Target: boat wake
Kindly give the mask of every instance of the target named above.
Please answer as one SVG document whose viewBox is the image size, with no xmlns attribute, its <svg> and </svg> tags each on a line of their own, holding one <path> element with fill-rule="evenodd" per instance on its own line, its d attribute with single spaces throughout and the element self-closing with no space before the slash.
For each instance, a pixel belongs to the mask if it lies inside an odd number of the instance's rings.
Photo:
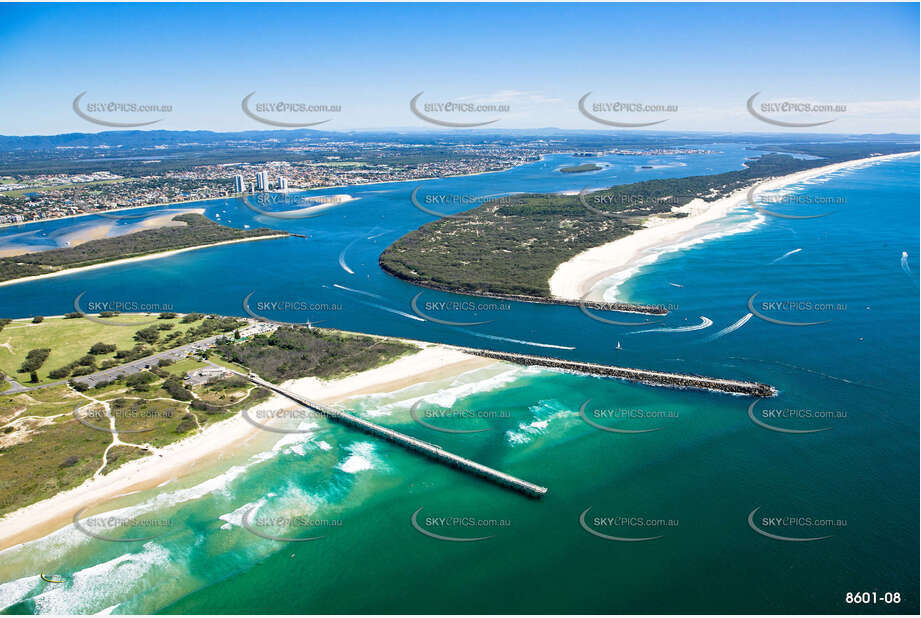
<svg viewBox="0 0 921 618">
<path fill-rule="evenodd" d="M 746 324 L 754 315 L 750 313 L 748 313 L 740 319 L 729 326 L 711 335 L 703 340 L 705 342 L 711 342 L 737 330 Z"/>
<path fill-rule="evenodd" d="M 521 340 L 480 333 L 466 329 L 460 329 L 461 331 L 478 337 L 526 345 L 538 347 L 547 348 L 566 350 L 575 350 L 576 348 L 572 346 L 566 346 Z"/>
<path fill-rule="evenodd" d="M 802 248 L 796 248 L 796 249 L 789 251 L 788 252 L 772 261 L 771 264 L 774 264 L 792 255 L 802 251 Z"/>
<path fill-rule="evenodd" d="M 341 268 L 349 274 L 354 275 L 354 271 L 346 264 L 345 259 L 346 252 L 353 246 L 358 239 L 356 239 L 349 243 L 340 253 L 338 257 L 338 262 Z"/>
<path fill-rule="evenodd" d="M 333 287 L 338 289 L 355 293 L 363 295 L 382 300 L 385 300 L 383 296 L 376 294 L 360 290 L 351 288 L 337 284 L 333 284 Z"/>
<path fill-rule="evenodd" d="M 701 324 L 679 327 L 663 327 L 640 330 L 632 332 L 628 334 L 635 334 L 653 332 L 668 332 L 672 333 L 683 332 L 690 332 L 705 329 L 712 325 L 713 321 L 705 316 L 700 316 Z"/>
</svg>

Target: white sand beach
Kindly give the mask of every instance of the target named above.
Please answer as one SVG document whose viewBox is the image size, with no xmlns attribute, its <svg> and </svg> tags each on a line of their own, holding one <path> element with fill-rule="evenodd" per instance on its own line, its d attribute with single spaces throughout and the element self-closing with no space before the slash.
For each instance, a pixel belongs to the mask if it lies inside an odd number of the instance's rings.
<svg viewBox="0 0 921 618">
<path fill-rule="evenodd" d="M 73 514 L 84 507 L 100 504 L 126 494 L 152 489 L 168 481 L 179 479 L 232 455 L 238 455 L 248 449 L 257 452 L 270 440 L 280 439 L 284 434 L 272 434 L 256 427 L 238 415 L 210 426 L 200 433 L 157 450 L 150 456 L 128 462 L 111 473 L 9 514 L 0 519 L 0 550 L 43 537 L 71 523 Z M 395 391 L 413 384 L 428 382 L 459 374 L 498 362 L 491 359 L 470 355 L 445 346 L 416 342 L 423 349 L 383 366 L 338 379 L 328 381 L 311 378 L 286 381 L 282 386 L 309 398 L 332 404 L 363 394 Z M 276 410 L 294 406 L 289 400 L 276 395 L 255 407 L 251 410 Z"/>
<path fill-rule="evenodd" d="M 596 284 L 609 277 L 635 268 L 640 252 L 673 243 L 698 226 L 725 217 L 733 208 L 746 201 L 748 193 L 753 188 L 753 196 L 766 191 L 773 190 L 844 169 L 859 167 L 868 164 L 904 157 L 917 156 L 918 152 L 878 156 L 827 165 L 763 181 L 736 191 L 722 199 L 709 203 L 697 198 L 684 206 L 673 208 L 673 212 L 688 212 L 688 217 L 676 218 L 651 217 L 645 222 L 646 227 L 628 236 L 606 244 L 586 250 L 557 267 L 549 281 L 551 293 L 554 297 L 571 300 L 579 300 L 589 295 Z"/>
<path fill-rule="evenodd" d="M 58 247 L 75 247 L 90 241 L 109 237 L 116 228 L 114 221 L 101 221 L 96 224 L 78 229 L 60 236 L 58 242 Z M 185 222 L 171 220 L 176 216 L 189 213 L 204 214 L 204 208 L 188 208 L 190 209 L 173 210 L 141 220 L 137 224 L 125 228 L 127 233 L 165 227 L 176 227 L 187 226 Z M 37 251 L 35 246 L 21 245 L 8 245 L 0 249 L 0 257 L 10 257 Z M 38 250 L 48 250 L 56 247 L 41 246 Z"/>
</svg>

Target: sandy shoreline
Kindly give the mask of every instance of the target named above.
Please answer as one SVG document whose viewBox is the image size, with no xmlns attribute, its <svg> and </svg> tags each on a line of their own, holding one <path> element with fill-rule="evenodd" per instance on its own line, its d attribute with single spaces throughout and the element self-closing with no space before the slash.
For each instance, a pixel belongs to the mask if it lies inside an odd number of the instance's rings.
<svg viewBox="0 0 921 618">
<path fill-rule="evenodd" d="M 126 494 L 152 489 L 166 482 L 190 475 L 204 467 L 255 445 L 264 446 L 267 438 L 274 442 L 285 434 L 270 434 L 252 425 L 238 415 L 210 426 L 200 433 L 160 449 L 151 456 L 129 462 L 109 474 L 7 515 L 0 520 L 0 551 L 43 537 L 71 523 L 73 514 L 83 507 L 100 504 Z M 327 381 L 309 378 L 286 381 L 282 386 L 307 397 L 330 405 L 358 395 L 395 391 L 415 384 L 441 379 L 490 365 L 497 361 L 467 354 L 451 348 L 434 344 L 421 344 L 421 351 L 400 358 L 386 365 L 339 379 Z M 292 407 L 291 402 L 277 395 L 251 409 L 275 410 Z"/>
<path fill-rule="evenodd" d="M 82 267 L 65 269 L 48 273 L 0 282 L 0 287 L 54 277 L 68 275 L 95 269 L 154 259 L 159 259 L 186 252 L 231 244 L 288 237 L 288 234 L 275 234 L 265 236 L 237 239 L 162 252 L 105 262 Z"/>
<path fill-rule="evenodd" d="M 551 295 L 560 299 L 579 300 L 589 294 L 597 283 L 611 276 L 634 268 L 642 251 L 671 243 L 700 225 L 723 217 L 736 206 L 747 198 L 748 192 L 754 188 L 753 195 L 786 186 L 843 169 L 857 167 L 869 163 L 911 156 L 917 156 L 918 152 L 878 156 L 832 164 L 758 182 L 736 191 L 724 198 L 710 203 L 697 199 L 672 211 L 687 212 L 689 216 L 678 219 L 651 217 L 647 220 L 645 228 L 618 240 L 584 251 L 556 268 L 549 281 Z"/>
<path fill-rule="evenodd" d="M 72 248 L 90 241 L 109 237 L 115 226 L 114 221 L 101 221 L 95 225 L 71 232 L 62 236 L 58 247 L 41 247 L 39 251 L 50 250 L 56 248 Z M 188 225 L 184 222 L 171 220 L 176 216 L 189 213 L 204 214 L 205 208 L 188 208 L 179 210 L 172 210 L 159 215 L 153 215 L 137 224 L 135 231 L 154 229 L 164 227 L 175 227 Z M 0 257 L 9 257 L 36 252 L 36 247 L 27 245 L 12 245 L 0 250 Z"/>
</svg>

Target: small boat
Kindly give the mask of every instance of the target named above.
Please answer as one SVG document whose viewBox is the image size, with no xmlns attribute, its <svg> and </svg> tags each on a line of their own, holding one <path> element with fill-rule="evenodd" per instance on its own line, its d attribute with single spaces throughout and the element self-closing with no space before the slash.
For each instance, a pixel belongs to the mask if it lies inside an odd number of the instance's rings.
<svg viewBox="0 0 921 618">
<path fill-rule="evenodd" d="M 680 288 L 681 288 L 685 287 L 683 285 L 671 282 L 669 282 L 669 285 Z"/>
<path fill-rule="evenodd" d="M 41 575 L 41 579 L 44 581 L 51 583 L 66 583 L 62 580 L 48 578 L 42 571 Z"/>
</svg>

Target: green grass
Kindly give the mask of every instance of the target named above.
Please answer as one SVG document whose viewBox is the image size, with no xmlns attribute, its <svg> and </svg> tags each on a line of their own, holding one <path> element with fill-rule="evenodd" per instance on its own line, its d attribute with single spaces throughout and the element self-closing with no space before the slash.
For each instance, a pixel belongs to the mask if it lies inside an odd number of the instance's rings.
<svg viewBox="0 0 921 618">
<path fill-rule="evenodd" d="M 189 357 L 176 362 L 163 368 L 163 369 L 171 374 L 182 377 L 189 372 L 198 369 L 209 366 L 205 363 L 200 361 L 195 358 Z"/>
<path fill-rule="evenodd" d="M 102 462 L 101 457 L 104 450 L 111 441 L 111 435 L 87 428 L 71 417 L 63 417 L 46 426 L 32 430 L 27 441 L 0 449 L 0 514 L 15 510 L 79 485 L 93 474 Z"/>
<path fill-rule="evenodd" d="M 123 445 L 119 445 L 109 449 L 107 457 L 107 465 L 103 470 L 103 474 L 107 474 L 113 471 L 122 465 L 130 461 L 147 456 L 149 453 L 136 447 Z"/>
<path fill-rule="evenodd" d="M 70 391 L 70 396 L 61 396 L 56 398 L 46 397 L 48 398 L 35 397 L 43 391 L 37 391 L 15 394 L 0 395 L 0 424 L 8 423 L 11 419 L 26 416 L 53 416 L 59 414 L 69 414 L 79 405 L 87 401 L 82 398 L 78 397 L 66 387 L 61 387 Z"/>
<path fill-rule="evenodd" d="M 197 431 L 197 426 L 194 421 L 190 423 L 183 423 L 183 418 L 189 413 L 187 404 L 173 400 L 168 401 L 158 400 L 154 401 L 127 395 L 110 402 L 112 414 L 115 418 L 116 429 L 127 432 L 119 435 L 123 441 L 139 444 L 151 444 L 157 447 L 162 447 Z"/>
<path fill-rule="evenodd" d="M 229 361 L 216 354 L 209 355 L 209 361 L 217 365 L 245 374 L 249 374 L 249 369 L 241 364 Z"/>
<path fill-rule="evenodd" d="M 30 320 L 12 322 L 0 332 L 0 344 L 10 344 L 0 348 L 0 369 L 22 384 L 30 387 L 29 374 L 18 371 L 28 351 L 38 348 L 51 348 L 51 354 L 38 371 L 39 385 L 57 381 L 49 377 L 49 372 L 67 365 L 88 354 L 90 347 L 97 342 L 116 345 L 118 350 L 128 350 L 139 344 L 133 337 L 137 331 L 153 325 L 168 324 L 174 327 L 169 331 L 160 331 L 160 339 L 155 345 L 154 352 L 178 346 L 185 342 L 174 340 L 166 345 L 161 344 L 165 337 L 174 332 L 180 333 L 180 338 L 191 329 L 202 325 L 202 320 L 183 325 L 180 317 L 169 319 L 158 319 L 156 314 L 122 314 L 114 317 L 102 319 L 103 323 L 83 318 L 46 318 L 41 324 L 32 324 Z M 97 366 L 105 360 L 116 359 L 114 353 L 95 355 Z M 133 326 L 118 326 L 111 323 L 129 323 Z"/>
</svg>

